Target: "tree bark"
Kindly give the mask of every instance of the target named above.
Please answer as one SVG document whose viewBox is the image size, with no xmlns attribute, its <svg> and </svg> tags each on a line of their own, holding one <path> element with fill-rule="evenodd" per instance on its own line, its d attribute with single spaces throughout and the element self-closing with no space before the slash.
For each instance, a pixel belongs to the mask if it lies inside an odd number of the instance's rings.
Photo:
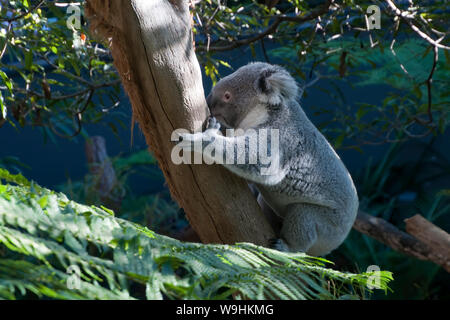
<svg viewBox="0 0 450 320">
<path fill-rule="evenodd" d="M 115 65 L 132 105 L 133 117 L 138 123 L 145 136 L 147 144 L 157 159 L 173 197 L 184 210 L 190 223 L 203 242 L 208 243 L 223 243 L 250 242 L 261 245 L 266 245 L 269 239 L 275 236 L 271 227 L 263 215 L 245 181 L 233 175 L 218 165 L 175 165 L 171 159 L 171 152 L 175 143 L 171 141 L 171 134 L 175 129 L 185 128 L 191 131 L 201 130 L 201 126 L 208 114 L 202 83 L 200 68 L 192 45 L 191 20 L 187 1 L 179 0 L 87 0 L 86 11 L 92 30 L 98 33 L 103 39 L 108 39 Z"/>
<path fill-rule="evenodd" d="M 408 234 L 402 231 L 383 219 L 372 216 L 361 211 L 359 211 L 357 218 L 353 227 L 356 230 L 371 237 L 397 251 L 421 260 L 427 260 L 441 266 L 448 272 L 450 272 L 450 257 L 449 250 L 450 242 L 449 235 L 445 232 L 424 219 L 416 216 L 406 220 L 406 227 Z"/>
<path fill-rule="evenodd" d="M 407 232 L 418 239 L 422 242 L 427 245 L 436 257 L 435 260 L 439 261 L 444 268 L 450 273 L 450 234 L 438 227 L 433 224 L 420 215 L 417 214 L 410 218 L 405 219 L 406 229 Z"/>
</svg>

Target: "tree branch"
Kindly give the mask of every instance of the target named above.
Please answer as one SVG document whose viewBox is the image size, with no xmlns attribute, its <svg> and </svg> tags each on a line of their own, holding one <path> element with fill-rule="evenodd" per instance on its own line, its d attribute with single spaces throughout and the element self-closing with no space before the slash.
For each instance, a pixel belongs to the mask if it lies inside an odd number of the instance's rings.
<svg viewBox="0 0 450 320">
<path fill-rule="evenodd" d="M 450 272 L 450 256 L 441 252 L 436 250 L 436 247 L 422 241 L 411 235 L 400 230 L 393 225 L 383 219 L 372 216 L 361 211 L 359 211 L 357 218 L 353 227 L 356 230 L 371 237 L 397 251 L 421 260 L 427 260 L 443 267 L 448 272 Z M 415 231 L 414 235 L 421 237 L 422 230 Z M 447 252 L 449 249 L 448 244 L 447 246 Z M 447 235 L 447 242 L 448 240 L 448 233 Z"/>
<path fill-rule="evenodd" d="M 281 23 L 286 21 L 293 22 L 303 23 L 307 21 L 313 20 L 321 15 L 326 13 L 334 2 L 334 0 L 327 0 L 322 6 L 315 10 L 314 10 L 307 14 L 302 16 L 290 16 L 282 15 L 274 16 L 275 19 L 274 22 L 263 31 L 249 38 L 244 39 L 236 40 L 231 43 L 227 45 L 221 46 L 209 46 L 209 48 L 205 46 L 198 46 L 196 51 L 226 51 L 234 49 L 239 47 L 245 45 L 258 41 L 271 34 L 276 32 L 278 27 Z"/>
<path fill-rule="evenodd" d="M 417 213 L 416 215 L 410 218 L 405 219 L 406 227 L 406 231 L 410 234 L 414 236 L 421 241 L 426 244 L 436 253 L 442 257 L 442 259 L 446 259 L 448 266 L 450 263 L 450 235 L 446 232 L 433 224 Z"/>
<path fill-rule="evenodd" d="M 396 16 L 402 19 L 409 25 L 411 29 L 417 33 L 423 39 L 431 44 L 435 47 L 450 50 L 450 47 L 440 44 L 440 41 L 444 38 L 442 37 L 438 40 L 434 40 L 428 35 L 417 27 L 412 21 L 413 20 L 408 12 L 403 11 L 398 8 L 394 3 L 394 2 L 390 0 L 386 0 L 386 2 Z"/>
</svg>

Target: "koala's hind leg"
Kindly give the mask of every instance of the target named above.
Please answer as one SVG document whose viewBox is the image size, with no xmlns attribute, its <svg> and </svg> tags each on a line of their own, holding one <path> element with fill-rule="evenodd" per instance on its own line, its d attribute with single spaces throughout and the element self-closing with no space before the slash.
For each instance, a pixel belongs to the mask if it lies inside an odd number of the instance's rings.
<svg viewBox="0 0 450 320">
<path fill-rule="evenodd" d="M 261 194 L 258 194 L 257 199 L 257 201 L 260 206 L 263 213 L 270 224 L 274 230 L 275 234 L 279 234 L 281 229 L 282 224 L 282 220 L 265 201 Z"/>
<path fill-rule="evenodd" d="M 248 185 L 251 191 L 257 200 L 258 203 L 264 215 L 276 234 L 279 234 L 281 229 L 282 224 L 282 220 L 273 210 L 267 203 L 264 199 L 262 195 L 258 190 L 254 184 L 250 183 L 248 183 Z"/>
<path fill-rule="evenodd" d="M 318 256 L 327 254 L 338 246 L 342 242 L 344 238 L 337 225 L 327 217 L 337 216 L 333 209 L 310 204 L 294 204 L 288 206 L 280 234 L 282 240 L 275 244 L 275 248 L 285 251 L 298 252 L 304 252 L 310 255 Z"/>
</svg>

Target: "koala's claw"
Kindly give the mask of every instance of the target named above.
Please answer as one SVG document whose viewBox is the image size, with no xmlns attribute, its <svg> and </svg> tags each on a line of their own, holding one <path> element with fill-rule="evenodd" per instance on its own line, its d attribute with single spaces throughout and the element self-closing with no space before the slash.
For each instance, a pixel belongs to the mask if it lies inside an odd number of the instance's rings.
<svg viewBox="0 0 450 320">
<path fill-rule="evenodd" d="M 289 249 L 285 241 L 280 238 L 271 238 L 273 239 L 269 239 L 269 244 L 270 248 L 275 249 L 279 251 L 285 252 L 289 252 Z"/>
<path fill-rule="evenodd" d="M 219 130 L 221 126 L 220 124 L 214 116 L 211 116 L 208 118 L 207 129 L 212 129 Z"/>
</svg>

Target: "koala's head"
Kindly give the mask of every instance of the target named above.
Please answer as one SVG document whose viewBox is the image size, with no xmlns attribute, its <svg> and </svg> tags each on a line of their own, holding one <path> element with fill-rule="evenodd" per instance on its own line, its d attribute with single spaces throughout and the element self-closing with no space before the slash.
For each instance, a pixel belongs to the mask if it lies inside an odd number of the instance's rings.
<svg viewBox="0 0 450 320">
<path fill-rule="evenodd" d="M 298 98 L 298 88 L 296 82 L 286 70 L 279 66 L 269 64 L 260 62 L 255 62 L 242 67 L 233 73 L 221 79 L 211 91 L 207 98 L 207 103 L 212 115 L 216 117 L 223 126 L 231 128 L 257 127 L 268 119 L 270 111 L 278 109 L 283 106 L 285 101 Z"/>
</svg>

